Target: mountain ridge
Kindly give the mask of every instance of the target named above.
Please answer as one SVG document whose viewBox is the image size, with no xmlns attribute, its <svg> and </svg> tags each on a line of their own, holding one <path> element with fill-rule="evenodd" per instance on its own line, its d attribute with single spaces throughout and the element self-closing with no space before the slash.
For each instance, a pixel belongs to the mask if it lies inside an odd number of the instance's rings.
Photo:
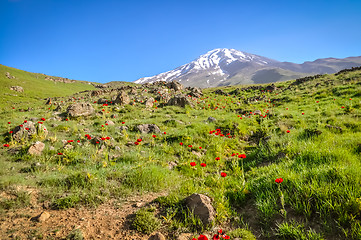
<svg viewBox="0 0 361 240">
<path fill-rule="evenodd" d="M 232 85 L 243 84 L 266 83 L 289 80 L 301 77 L 317 74 L 334 73 L 346 68 L 361 66 L 361 56 L 356 56 L 340 59 L 331 57 L 309 61 L 300 64 L 289 62 L 282 62 L 269 58 L 233 49 L 221 48 L 217 48 L 203 54 L 191 62 L 180 66 L 172 70 L 149 77 L 141 78 L 133 82 L 139 84 L 160 81 L 177 81 L 186 86 L 207 88 L 205 87 L 212 87 Z"/>
</svg>

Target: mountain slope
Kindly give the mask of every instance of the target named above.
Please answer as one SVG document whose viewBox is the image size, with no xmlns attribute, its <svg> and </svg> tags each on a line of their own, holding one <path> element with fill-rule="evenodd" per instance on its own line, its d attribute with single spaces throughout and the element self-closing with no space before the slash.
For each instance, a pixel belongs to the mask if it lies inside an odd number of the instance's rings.
<svg viewBox="0 0 361 240">
<path fill-rule="evenodd" d="M 175 80 L 180 82 L 186 86 L 209 87 L 243 84 L 264 83 L 288 80 L 315 74 L 333 73 L 346 68 L 356 67 L 361 65 L 361 57 L 351 57 L 343 59 L 328 58 L 324 59 L 319 59 L 312 62 L 306 62 L 302 64 L 297 64 L 289 62 L 282 62 L 253 54 L 230 49 L 222 48 L 224 49 L 215 49 L 210 51 L 191 62 L 181 66 L 173 70 L 150 77 L 141 78 L 134 82 L 139 84 L 160 81 L 171 81 Z"/>
</svg>

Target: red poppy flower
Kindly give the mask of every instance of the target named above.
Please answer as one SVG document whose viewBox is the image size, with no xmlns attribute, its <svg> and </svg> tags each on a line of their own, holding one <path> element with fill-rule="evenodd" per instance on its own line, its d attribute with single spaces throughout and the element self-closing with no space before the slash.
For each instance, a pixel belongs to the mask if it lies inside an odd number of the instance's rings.
<svg viewBox="0 0 361 240">
<path fill-rule="evenodd" d="M 283 181 L 283 179 L 282 178 L 279 178 L 275 179 L 275 182 L 278 183 L 282 183 Z"/>
<path fill-rule="evenodd" d="M 80 143 L 80 140 L 77 140 L 78 143 Z"/>
<path fill-rule="evenodd" d="M 104 125 L 101 125 L 101 127 L 104 127 Z"/>
<path fill-rule="evenodd" d="M 229 239 L 231 238 L 227 235 L 223 235 L 223 237 L 222 235 L 223 239 Z"/>
<path fill-rule="evenodd" d="M 38 122 L 39 124 L 43 124 L 43 122 Z"/>
<path fill-rule="evenodd" d="M 196 238 L 192 238 L 192 240 L 198 240 Z"/>
<path fill-rule="evenodd" d="M 47 120 L 45 118 L 41 118 L 42 122 L 43 121 Z"/>
<path fill-rule="evenodd" d="M 220 160 L 220 157 L 216 157 L 215 160 L 218 160 L 216 161 Z"/>
<path fill-rule="evenodd" d="M 196 166 L 196 163 L 195 162 L 191 162 L 190 165 L 192 166 Z"/>
<path fill-rule="evenodd" d="M 138 145 L 139 145 L 139 142 L 136 142 L 133 144 Z"/>
<path fill-rule="evenodd" d="M 235 156 L 237 154 L 234 153 L 230 156 Z"/>
<path fill-rule="evenodd" d="M 108 137 L 106 137 L 106 140 L 110 140 L 111 139 L 108 135 Z"/>
<path fill-rule="evenodd" d="M 68 143 L 75 142 L 73 140 L 69 140 L 67 141 Z"/>
<path fill-rule="evenodd" d="M 221 177 L 226 177 L 228 175 L 226 173 L 222 172 L 221 173 Z"/>
<path fill-rule="evenodd" d="M 65 121 L 68 121 L 68 119 L 65 119 Z"/>
<path fill-rule="evenodd" d="M 152 135 L 153 138 L 156 138 L 156 135 Z"/>
<path fill-rule="evenodd" d="M 2 145 L 5 147 L 9 147 L 11 145 L 7 144 Z"/>
<path fill-rule="evenodd" d="M 290 133 L 290 130 L 285 131 L 288 133 Z"/>
<path fill-rule="evenodd" d="M 319 101 L 316 101 L 316 103 L 319 103 Z"/>
<path fill-rule="evenodd" d="M 8 122 L 8 124 L 11 124 L 11 122 Z"/>
<path fill-rule="evenodd" d="M 101 142 L 97 141 L 96 144 L 99 144 Z"/>
<path fill-rule="evenodd" d="M 346 107 L 342 106 L 341 109 L 342 107 L 342 109 Z"/>
<path fill-rule="evenodd" d="M 220 239 L 218 234 L 215 234 L 212 239 L 215 240 L 219 240 Z"/>
<path fill-rule="evenodd" d="M 122 122 L 122 124 L 125 124 L 125 122 Z"/>
<path fill-rule="evenodd" d="M 353 100 L 351 98 L 348 100 Z"/>
<path fill-rule="evenodd" d="M 179 143 L 182 147 L 183 143 L 182 142 Z"/>
<path fill-rule="evenodd" d="M 9 134 L 12 134 L 13 132 L 14 131 L 10 131 Z"/>
<path fill-rule="evenodd" d="M 108 123 L 104 124 L 108 126 Z"/>
<path fill-rule="evenodd" d="M 206 163 L 201 163 L 201 165 L 200 163 L 201 167 L 206 167 Z"/>
<path fill-rule="evenodd" d="M 201 234 L 198 238 L 198 240 L 208 240 L 208 238 L 204 235 Z"/>
<path fill-rule="evenodd" d="M 29 131 L 29 128 L 24 128 L 28 131 Z"/>
<path fill-rule="evenodd" d="M 163 133 L 166 134 L 166 132 Z"/>
<path fill-rule="evenodd" d="M 92 102 L 95 103 L 96 103 L 96 101 Z"/>
<path fill-rule="evenodd" d="M 218 233 L 221 234 L 222 234 L 222 229 L 218 230 Z"/>
<path fill-rule="evenodd" d="M 59 155 L 63 155 L 63 153 L 59 153 L 61 152 L 57 153 Z"/>
<path fill-rule="evenodd" d="M 104 141 L 104 140 L 107 138 L 103 137 L 100 139 Z"/>
<path fill-rule="evenodd" d="M 188 147 L 192 148 L 193 146 L 192 145 L 188 145 Z"/>
<path fill-rule="evenodd" d="M 27 120 L 24 120 L 24 123 L 27 123 Z"/>
<path fill-rule="evenodd" d="M 21 125 L 18 126 L 23 127 L 22 123 Z"/>
<path fill-rule="evenodd" d="M 304 112 L 302 112 L 302 115 L 304 115 Z"/>
<path fill-rule="evenodd" d="M 142 139 L 137 139 L 137 142 L 142 142 Z"/>
<path fill-rule="evenodd" d="M 244 158 L 242 159 L 246 158 L 246 155 L 245 154 L 241 154 L 237 157 L 242 158 Z"/>
</svg>

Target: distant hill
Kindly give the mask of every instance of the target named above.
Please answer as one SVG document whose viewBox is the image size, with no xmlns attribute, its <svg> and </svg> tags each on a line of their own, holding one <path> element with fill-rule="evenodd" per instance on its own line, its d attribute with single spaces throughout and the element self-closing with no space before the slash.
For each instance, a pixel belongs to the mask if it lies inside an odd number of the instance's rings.
<svg viewBox="0 0 361 240">
<path fill-rule="evenodd" d="M 331 58 L 319 59 L 312 62 L 306 62 L 299 64 L 288 62 L 281 62 L 261 56 L 240 51 L 233 49 L 229 49 L 223 48 L 210 51 L 191 62 L 181 66 L 173 70 L 150 77 L 145 77 L 134 81 L 139 84 L 145 83 L 149 83 L 157 81 L 171 81 L 175 80 L 180 82 L 186 86 L 193 86 L 205 88 L 209 87 L 224 86 L 242 84 L 265 83 L 289 80 L 316 74 L 334 73 L 346 68 L 361 66 L 361 57 L 350 57 L 342 59 Z"/>
<path fill-rule="evenodd" d="M 86 90 L 94 90 L 96 83 L 72 80 L 65 78 L 50 76 L 39 73 L 33 73 L 6 66 L 0 64 L 0 88 L 1 104 L 0 108 L 3 108 L 5 102 L 6 106 L 12 106 L 21 103 L 31 107 L 32 102 L 49 97 L 54 97 L 69 96 L 75 93 Z M 23 89 L 23 92 L 15 91 Z M 19 88 L 10 89 L 14 86 Z"/>
</svg>

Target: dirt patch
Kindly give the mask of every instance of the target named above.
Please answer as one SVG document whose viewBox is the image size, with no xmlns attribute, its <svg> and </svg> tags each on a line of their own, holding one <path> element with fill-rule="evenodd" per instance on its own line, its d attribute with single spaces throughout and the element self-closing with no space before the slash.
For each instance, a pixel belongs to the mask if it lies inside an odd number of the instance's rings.
<svg viewBox="0 0 361 240">
<path fill-rule="evenodd" d="M 72 230 L 77 229 L 81 230 L 85 239 L 123 239 L 127 240 L 136 239 L 147 239 L 150 237 L 140 233 L 135 230 L 131 229 L 131 221 L 129 221 L 134 215 L 136 211 L 152 202 L 157 197 L 166 195 L 165 191 L 164 193 L 149 193 L 141 195 L 135 195 L 125 200 L 121 201 L 112 200 L 95 208 L 86 208 L 84 207 L 76 209 L 75 208 L 63 210 L 46 210 L 50 214 L 50 218 L 44 222 L 36 222 L 31 219 L 44 211 L 44 209 L 34 202 L 29 208 L 11 210 L 1 213 L 0 222 L 0 236 L 4 239 L 64 239 Z"/>
</svg>

